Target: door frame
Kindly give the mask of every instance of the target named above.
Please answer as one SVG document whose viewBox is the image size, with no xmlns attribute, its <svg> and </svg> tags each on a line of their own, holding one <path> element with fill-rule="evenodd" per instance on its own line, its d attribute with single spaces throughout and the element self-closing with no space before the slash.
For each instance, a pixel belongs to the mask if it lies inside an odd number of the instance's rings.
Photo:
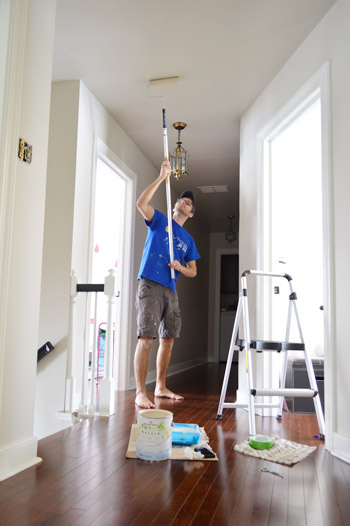
<svg viewBox="0 0 350 526">
<path fill-rule="evenodd" d="M 91 195 L 91 204 L 89 252 L 89 278 L 91 277 L 92 267 L 94 204 L 94 200 L 96 181 L 97 158 L 99 158 L 113 169 L 126 182 L 125 195 L 125 205 L 124 232 L 120 262 L 121 271 L 119 275 L 120 284 L 116 284 L 119 290 L 123 284 L 123 289 L 116 302 L 115 322 L 120 328 L 115 334 L 115 348 L 120 350 L 114 354 L 114 386 L 116 390 L 127 390 L 129 385 L 129 376 L 132 334 L 132 310 L 133 304 L 131 300 L 133 296 L 134 254 L 135 214 L 136 186 L 137 176 L 124 161 L 117 156 L 99 137 L 95 136 L 93 154 L 93 169 Z M 121 322 L 117 324 L 118 317 Z"/>
<path fill-rule="evenodd" d="M 220 346 L 220 294 L 221 272 L 221 259 L 222 255 L 239 255 L 239 248 L 222 248 L 216 249 L 215 266 L 216 270 L 215 277 L 215 297 L 214 302 L 215 306 L 214 310 L 215 314 L 214 323 L 214 340 L 215 344 L 214 349 L 214 361 L 219 364 L 220 360 L 219 354 Z"/>
<path fill-rule="evenodd" d="M 331 175 L 330 105 L 330 65 L 327 61 L 314 75 L 264 127 L 257 136 L 258 170 L 258 193 L 261 197 L 259 204 L 258 223 L 257 227 L 258 235 L 257 255 L 259 268 L 269 270 L 266 265 L 270 265 L 266 255 L 271 242 L 269 237 L 267 216 L 269 207 L 269 190 L 268 181 L 269 177 L 266 152 L 270 142 L 286 125 L 297 117 L 309 104 L 316 92 L 320 98 L 321 106 L 322 180 L 322 207 L 323 219 L 322 223 L 323 237 L 323 253 L 324 335 L 324 352 L 325 398 L 327 402 L 325 409 L 326 432 L 325 443 L 327 449 L 332 451 L 333 409 L 334 401 L 333 368 L 332 351 L 335 347 L 334 320 L 335 305 L 334 298 L 334 286 L 335 278 L 334 274 L 333 245 L 333 193 Z M 261 288 L 257 291 L 257 312 L 267 312 L 268 304 L 266 291 Z M 265 323 L 263 317 L 257 320 L 259 334 L 263 332 Z M 266 371 L 267 376 L 272 371 Z"/>
</svg>

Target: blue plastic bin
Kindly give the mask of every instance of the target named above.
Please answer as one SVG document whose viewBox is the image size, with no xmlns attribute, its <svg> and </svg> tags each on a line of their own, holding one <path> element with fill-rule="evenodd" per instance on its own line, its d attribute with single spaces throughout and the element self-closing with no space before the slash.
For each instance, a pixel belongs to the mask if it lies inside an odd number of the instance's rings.
<svg viewBox="0 0 350 526">
<path fill-rule="evenodd" d="M 196 424 L 174 423 L 172 429 L 172 444 L 177 445 L 191 445 L 198 444 L 200 437 L 200 427 Z"/>
</svg>

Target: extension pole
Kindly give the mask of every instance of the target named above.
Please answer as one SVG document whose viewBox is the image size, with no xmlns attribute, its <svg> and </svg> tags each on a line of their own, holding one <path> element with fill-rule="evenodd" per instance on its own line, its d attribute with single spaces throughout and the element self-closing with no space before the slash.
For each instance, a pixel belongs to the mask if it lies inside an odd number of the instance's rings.
<svg viewBox="0 0 350 526">
<path fill-rule="evenodd" d="M 167 175 L 166 180 L 166 192 L 167 206 L 168 228 L 169 250 L 170 258 L 170 262 L 173 263 L 174 259 L 173 245 L 172 222 L 172 215 L 171 196 L 170 179 L 170 175 Z M 164 156 L 164 160 L 169 160 L 168 147 L 167 125 L 166 122 L 166 111 L 163 106 L 163 138 Z M 174 269 L 171 267 L 171 286 L 173 293 L 176 290 L 175 273 Z"/>
</svg>

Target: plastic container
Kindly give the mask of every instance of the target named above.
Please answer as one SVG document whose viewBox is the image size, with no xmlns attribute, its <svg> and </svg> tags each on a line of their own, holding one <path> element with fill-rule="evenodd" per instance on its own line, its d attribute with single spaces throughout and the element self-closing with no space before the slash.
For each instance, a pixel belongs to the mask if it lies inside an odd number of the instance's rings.
<svg viewBox="0 0 350 526">
<path fill-rule="evenodd" d="M 193 445 L 198 443 L 200 438 L 200 427 L 196 424 L 174 423 L 172 431 L 172 443 L 175 445 Z"/>
</svg>

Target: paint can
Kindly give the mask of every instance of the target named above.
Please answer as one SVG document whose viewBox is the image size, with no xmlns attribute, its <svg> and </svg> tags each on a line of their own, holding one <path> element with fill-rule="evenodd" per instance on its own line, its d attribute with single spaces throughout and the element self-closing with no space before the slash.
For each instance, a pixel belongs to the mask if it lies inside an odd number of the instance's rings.
<svg viewBox="0 0 350 526">
<path fill-rule="evenodd" d="M 136 446 L 136 456 L 141 459 L 151 461 L 159 461 L 171 458 L 172 440 L 172 431 L 173 413 L 167 410 L 153 409 L 145 409 L 138 412 L 137 419 Z"/>
</svg>

